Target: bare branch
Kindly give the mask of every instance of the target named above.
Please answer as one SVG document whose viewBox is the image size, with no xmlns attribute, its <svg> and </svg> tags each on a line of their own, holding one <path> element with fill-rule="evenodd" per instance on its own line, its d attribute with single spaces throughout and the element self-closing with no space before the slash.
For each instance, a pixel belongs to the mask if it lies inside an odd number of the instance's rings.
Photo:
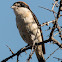
<svg viewBox="0 0 62 62">
<path fill-rule="evenodd" d="M 32 55 L 30 52 L 29 59 L 28 57 L 27 61 L 30 62 L 30 58 L 31 59 L 33 54 L 34 54 L 35 51 L 33 49 Z"/>
<path fill-rule="evenodd" d="M 20 55 L 20 53 L 25 52 L 27 50 L 33 48 L 30 46 L 24 46 L 26 47 L 22 48 L 16 53 L 3 60 L 0 62 L 5 62 L 12 58 L 12 57 Z"/>
<path fill-rule="evenodd" d="M 56 12 L 47 8 L 39 6 L 39 7 L 44 9 L 49 10 L 49 11 L 57 14 Z"/>
<path fill-rule="evenodd" d="M 46 60 L 50 58 L 52 54 L 53 55 L 59 48 L 57 48 L 54 52 L 49 55 Z"/>
<path fill-rule="evenodd" d="M 12 54 L 14 54 L 12 50 L 11 51 L 11 47 L 10 49 L 8 45 L 5 45 L 8 47 Z"/>
<path fill-rule="evenodd" d="M 61 29 L 58 24 L 57 27 L 61 40 L 62 40 L 62 35 L 60 29 Z"/>
<path fill-rule="evenodd" d="M 56 57 L 52 57 L 59 60 L 57 61 L 61 60 L 62 60 L 62 59 Z"/>
<path fill-rule="evenodd" d="M 17 62 L 18 60 L 19 55 L 29 49 L 32 49 L 32 46 L 27 46 L 29 45 L 25 46 L 26 47 L 22 48 L 16 53 L 3 60 L 0 62 L 5 62 L 9 60 L 11 58 L 15 56 L 17 56 Z M 53 38 L 52 38 L 52 42 L 53 40 L 54 44 L 57 44 L 61 49 L 62 47 L 62 43 L 61 45 L 58 41 Z M 49 40 L 45 40 L 44 42 L 37 43 L 34 45 L 39 45 L 49 42 L 51 39 L 47 39 Z"/>
<path fill-rule="evenodd" d="M 53 4 L 52 10 L 54 10 L 54 8 L 58 1 L 54 1 L 56 2 Z"/>
<path fill-rule="evenodd" d="M 48 27 L 49 23 L 54 23 L 56 21 L 54 20 L 53 20 L 48 22 L 41 24 L 43 25 L 39 25 L 42 26 L 47 25 Z"/>
<path fill-rule="evenodd" d="M 52 37 L 52 42 L 53 40 L 54 44 L 58 45 L 61 49 L 62 48 L 62 44 L 57 41 L 57 40 Z"/>
</svg>

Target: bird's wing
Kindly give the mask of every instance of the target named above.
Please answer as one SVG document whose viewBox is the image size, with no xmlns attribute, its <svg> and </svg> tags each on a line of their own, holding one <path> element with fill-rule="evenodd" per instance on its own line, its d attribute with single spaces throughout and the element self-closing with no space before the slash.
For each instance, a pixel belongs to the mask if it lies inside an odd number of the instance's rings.
<svg viewBox="0 0 62 62">
<path fill-rule="evenodd" d="M 42 40 L 43 42 L 43 36 L 40 24 L 39 23 L 37 18 L 34 13 L 30 10 L 32 13 L 33 17 L 35 21 L 39 27 L 41 34 Z M 45 54 L 45 45 L 42 45 L 42 49 L 44 54 Z M 29 7 L 29 9 L 30 9 L 30 8 Z"/>
</svg>

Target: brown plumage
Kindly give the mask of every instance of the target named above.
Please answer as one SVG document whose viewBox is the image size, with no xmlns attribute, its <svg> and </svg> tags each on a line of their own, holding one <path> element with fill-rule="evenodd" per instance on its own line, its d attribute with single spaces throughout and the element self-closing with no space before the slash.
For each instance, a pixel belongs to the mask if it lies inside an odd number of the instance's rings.
<svg viewBox="0 0 62 62">
<path fill-rule="evenodd" d="M 24 2 L 18 1 L 20 2 L 15 2 L 12 7 L 14 10 L 16 17 L 16 23 L 20 34 L 24 41 L 30 45 L 32 45 L 33 42 L 37 43 L 42 42 L 43 42 L 43 37 L 41 27 L 38 26 L 40 25 L 36 17 L 27 4 Z M 36 49 L 35 48 L 35 52 L 39 62 L 45 62 L 45 60 L 43 54 L 45 54 L 45 49 L 44 45 L 38 45 Z"/>
</svg>

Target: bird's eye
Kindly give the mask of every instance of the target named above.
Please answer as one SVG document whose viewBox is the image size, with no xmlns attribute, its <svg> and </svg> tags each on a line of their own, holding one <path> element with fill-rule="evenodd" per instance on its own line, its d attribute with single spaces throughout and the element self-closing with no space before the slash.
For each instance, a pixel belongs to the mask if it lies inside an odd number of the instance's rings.
<svg viewBox="0 0 62 62">
<path fill-rule="evenodd" d="M 21 4 L 21 7 L 24 7 L 24 4 Z"/>
<path fill-rule="evenodd" d="M 18 6 L 16 7 L 21 7 L 19 6 Z"/>
</svg>

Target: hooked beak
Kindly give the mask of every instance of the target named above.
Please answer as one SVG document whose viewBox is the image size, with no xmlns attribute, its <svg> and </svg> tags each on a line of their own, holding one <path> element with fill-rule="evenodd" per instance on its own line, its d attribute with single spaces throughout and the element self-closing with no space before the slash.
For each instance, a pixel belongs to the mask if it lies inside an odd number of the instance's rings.
<svg viewBox="0 0 62 62">
<path fill-rule="evenodd" d="M 12 9 L 16 8 L 14 7 L 16 6 L 11 6 Z"/>
</svg>

